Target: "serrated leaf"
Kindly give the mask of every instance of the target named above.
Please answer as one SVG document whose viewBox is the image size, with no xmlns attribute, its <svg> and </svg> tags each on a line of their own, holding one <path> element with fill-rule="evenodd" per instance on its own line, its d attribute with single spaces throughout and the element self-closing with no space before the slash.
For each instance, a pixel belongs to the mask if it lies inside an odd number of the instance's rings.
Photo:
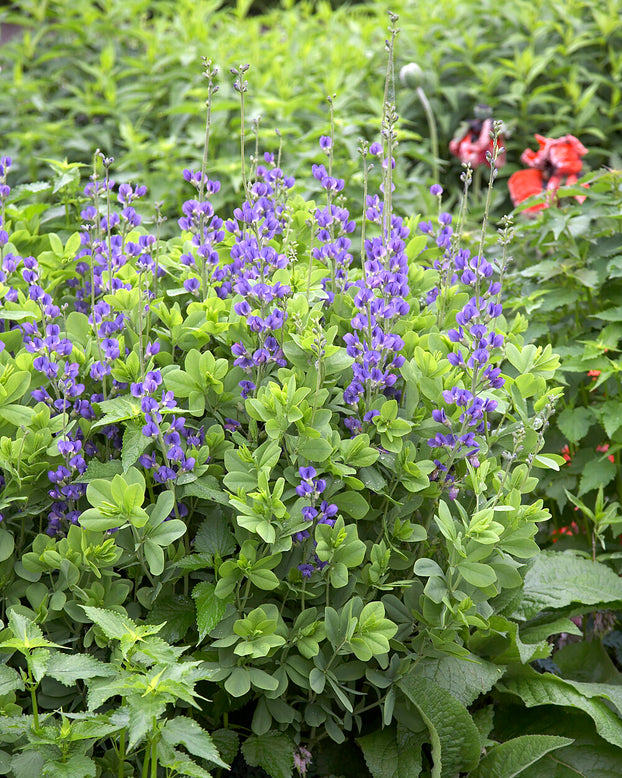
<svg viewBox="0 0 622 778">
<path fill-rule="evenodd" d="M 230 525 L 226 520 L 219 516 L 215 516 L 207 519 L 200 525 L 194 540 L 194 551 L 201 553 L 206 553 L 212 555 L 212 557 L 216 554 L 223 558 L 233 553 L 236 548 L 236 541 L 230 529 Z"/>
<path fill-rule="evenodd" d="M 208 582 L 200 582 L 193 589 L 192 596 L 195 601 L 196 609 L 197 626 L 200 640 L 213 630 L 222 619 L 226 609 L 226 602 L 215 595 L 215 585 Z"/>
<path fill-rule="evenodd" d="M 130 631 L 136 630 L 136 624 L 129 618 L 118 613 L 109 610 L 87 606 L 82 606 L 88 618 L 102 630 L 109 639 L 120 639 Z"/>
<path fill-rule="evenodd" d="M 24 690 L 24 685 L 23 680 L 17 671 L 3 664 L 0 664 L 0 697 L 7 694 L 12 691 L 17 690 Z"/>
<path fill-rule="evenodd" d="M 106 677 L 115 676 L 118 672 L 110 665 L 106 664 L 87 654 L 67 654 L 55 653 L 51 655 L 45 673 L 66 686 L 73 686 L 78 679 L 83 680 L 98 677 Z"/>
<path fill-rule="evenodd" d="M 209 734 L 200 727 L 198 723 L 188 717 L 178 716 L 176 718 L 168 720 L 161 731 L 163 740 L 171 746 L 182 745 L 193 755 L 209 761 L 225 769 L 229 769 L 229 765 L 222 760 Z"/>
<path fill-rule="evenodd" d="M 195 616 L 195 610 L 192 600 L 182 594 L 170 594 L 158 597 L 148 616 L 148 622 L 155 624 L 166 623 L 158 635 L 170 643 L 180 642 L 194 622 Z"/>
<path fill-rule="evenodd" d="M 574 602 L 586 605 L 598 605 L 622 601 L 622 580 L 609 568 L 602 564 L 580 557 L 569 551 L 563 553 L 543 551 L 536 556 L 525 577 L 522 600 L 514 608 L 510 617 L 525 620 L 535 617 L 541 610 L 561 608 L 569 605 Z"/>
<path fill-rule="evenodd" d="M 419 711 L 428 728 L 432 747 L 433 768 L 430 778 L 453 778 L 457 772 L 472 770 L 479 762 L 480 748 L 479 733 L 466 708 L 447 691 L 428 679 L 415 676 L 411 673 L 400 680 L 397 685 Z"/>
<path fill-rule="evenodd" d="M 470 774 L 470 778 L 514 778 L 519 775 L 527 768 L 539 760 L 547 753 L 571 744 L 573 740 L 569 738 L 544 735 L 524 735 L 492 747 L 482 760 L 474 772 Z"/>
<path fill-rule="evenodd" d="M 262 767 L 271 778 L 291 778 L 294 764 L 294 747 L 292 742 L 285 734 L 274 732 L 269 732 L 261 736 L 251 735 L 242 745 L 242 754 L 249 765 Z"/>
</svg>

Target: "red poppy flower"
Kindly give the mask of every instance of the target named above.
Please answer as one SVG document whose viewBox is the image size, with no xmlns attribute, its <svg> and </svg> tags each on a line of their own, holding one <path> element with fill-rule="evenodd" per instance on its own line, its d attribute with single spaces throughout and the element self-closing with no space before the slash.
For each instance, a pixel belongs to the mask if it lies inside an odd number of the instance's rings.
<svg viewBox="0 0 622 778">
<path fill-rule="evenodd" d="M 527 148 L 521 156 L 521 161 L 528 166 L 529 170 L 519 171 L 511 176 L 508 183 L 511 198 L 515 206 L 530 196 L 547 191 L 555 193 L 561 185 L 573 185 L 577 180 L 582 168 L 582 158 L 588 151 L 577 138 L 570 134 L 558 139 L 548 138 L 535 134 L 540 148 L 536 151 Z M 528 213 L 533 213 L 549 206 L 550 200 L 524 210 Z M 576 196 L 577 201 L 581 203 L 585 200 L 585 196 Z"/>
<path fill-rule="evenodd" d="M 469 163 L 474 168 L 488 163 L 486 156 L 487 152 L 493 153 L 493 141 L 490 135 L 493 129 L 493 118 L 475 119 L 468 122 L 465 129 L 450 142 L 449 147 L 450 153 L 459 158 L 463 164 Z M 503 152 L 497 156 L 496 164 L 498 168 L 504 166 L 507 155 Z M 499 147 L 503 147 L 504 143 L 503 137 L 499 135 L 497 143 Z"/>
</svg>

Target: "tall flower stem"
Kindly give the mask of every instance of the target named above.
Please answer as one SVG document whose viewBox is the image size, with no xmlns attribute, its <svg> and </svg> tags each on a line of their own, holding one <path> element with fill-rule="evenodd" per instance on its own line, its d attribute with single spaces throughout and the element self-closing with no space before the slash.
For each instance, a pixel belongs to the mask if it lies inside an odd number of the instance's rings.
<svg viewBox="0 0 622 778">
<path fill-rule="evenodd" d="M 438 136 L 437 127 L 433 111 L 423 88 L 419 85 L 416 89 L 417 94 L 426 115 L 428 126 L 432 156 L 432 165 L 434 182 L 439 184 L 439 166 L 438 162 L 439 156 Z"/>
</svg>

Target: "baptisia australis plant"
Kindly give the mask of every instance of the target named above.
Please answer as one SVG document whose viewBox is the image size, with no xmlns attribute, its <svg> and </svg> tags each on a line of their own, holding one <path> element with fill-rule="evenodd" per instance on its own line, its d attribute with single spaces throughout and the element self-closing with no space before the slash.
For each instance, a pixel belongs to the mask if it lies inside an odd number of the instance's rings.
<svg viewBox="0 0 622 778">
<path fill-rule="evenodd" d="M 392 87 L 392 55 L 397 29 L 392 17 L 383 124 L 378 142 L 362 144 L 365 194 L 359 227 L 340 201 L 342 182 L 332 171 L 333 133 L 321 137 L 317 204 L 298 196 L 278 152 L 259 156 L 259 131 L 252 163 L 246 171 L 246 126 L 241 120 L 242 203 L 230 216 L 216 214 L 218 183 L 208 175 L 207 141 L 216 73 L 209 62 L 206 146 L 201 170 L 183 172 L 193 196 L 184 204 L 179 235 L 166 242 L 144 229 L 134 205 L 145 194 L 140 186 L 112 184 L 109 159 L 98 159 L 75 234 L 27 237 L 14 228 L 23 217 L 5 182 L 9 161 L 2 160 L 2 330 L 0 360 L 1 573 L 11 628 L 0 635 L 8 660 L 12 713 L 27 728 L 0 731 L 8 749 L 29 750 L 34 742 L 29 717 L 65 706 L 47 687 L 39 648 L 59 653 L 55 644 L 79 648 L 83 676 L 68 674 L 54 658 L 49 675 L 66 683 L 74 715 L 103 716 L 109 728 L 98 746 L 112 775 L 157 771 L 202 776 L 218 760 L 203 729 L 211 731 L 226 763 L 238 753 L 278 778 L 305 771 L 333 741 L 356 760 L 363 754 L 372 775 L 385 776 L 379 754 L 391 753 L 407 773 L 486 775 L 479 728 L 489 736 L 489 754 L 522 753 L 521 742 L 499 743 L 492 716 L 472 718 L 468 707 L 495 685 L 532 703 L 524 687 L 534 683 L 550 700 L 561 679 L 534 671 L 526 664 L 551 653 L 547 635 L 574 629 L 540 585 L 544 567 L 564 583 L 586 560 L 541 560 L 533 536 L 548 513 L 530 498 L 537 468 L 558 468 L 561 457 L 539 454 L 557 390 L 549 386 L 558 361 L 548 348 L 523 347 L 524 319 L 504 317 L 501 290 L 511 227 L 502 225 L 500 258 L 483 228 L 478 246 L 461 234 L 466 198 L 456 219 L 440 207 L 434 222 L 393 213 L 393 165 L 399 163 Z M 187 732 L 161 716 L 177 698 L 196 708 Z M 591 712 L 606 708 L 615 731 L 622 723 L 591 688 Z M 243 116 L 247 66 L 234 72 Z M 568 745 L 567 738 L 532 743 L 538 753 Z M 622 599 L 618 580 L 608 582 L 602 601 Z M 12 653 L 21 652 L 30 671 L 19 676 Z M 73 684 L 82 678 L 90 686 L 86 700 Z M 581 610 L 579 594 L 560 604 Z M 494 179 L 496 145 L 488 166 Z"/>
</svg>

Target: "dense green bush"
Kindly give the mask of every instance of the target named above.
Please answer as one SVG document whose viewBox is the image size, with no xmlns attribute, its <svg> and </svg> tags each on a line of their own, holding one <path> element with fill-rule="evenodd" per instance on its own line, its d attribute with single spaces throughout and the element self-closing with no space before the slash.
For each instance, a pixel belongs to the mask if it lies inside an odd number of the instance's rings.
<svg viewBox="0 0 622 778">
<path fill-rule="evenodd" d="M 241 758 L 278 778 L 300 773 L 387 776 L 596 775 L 617 775 L 622 754 L 621 642 L 610 611 L 622 604 L 617 564 L 618 509 L 607 457 L 618 458 L 617 396 L 619 176 L 609 172 L 592 178 L 585 203 L 550 209 L 515 229 L 504 219 L 496 237 L 486 235 L 495 189 L 475 201 L 485 221 L 480 233 L 455 193 L 403 191 L 409 143 L 401 143 L 395 171 L 396 123 L 391 71 L 367 92 L 360 87 L 381 62 L 359 42 L 384 39 L 371 8 L 336 13 L 303 5 L 238 26 L 243 14 L 187 5 L 105 5 L 29 5 L 33 24 L 25 45 L 2 52 L 11 67 L 15 122 L 6 124 L 10 152 L 21 147 L 22 159 L 1 158 L 0 559 L 3 628 L 0 634 L 0 771 L 15 776 L 204 776 Z M 234 79 L 192 78 L 196 34 L 207 17 L 222 35 L 223 52 L 249 38 L 258 64 L 268 47 L 267 69 L 237 66 Z M 550 537 L 543 497 L 552 505 L 558 530 L 593 507 L 595 530 L 540 552 L 534 539 Z M 322 47 L 305 35 L 319 23 L 359 48 Z M 265 119 L 255 140 L 248 118 L 260 103 L 281 129 L 282 144 Z M 200 165 L 206 97 L 211 115 L 210 144 Z M 50 185 L 28 179 L 42 172 L 36 150 L 55 171 Z M 52 137 L 72 151 L 68 162 L 53 161 Z M 408 48 L 426 35 L 404 18 Z M 408 180 L 422 183 L 432 170 L 427 158 Z M 384 115 L 379 138 L 366 120 L 373 112 Z M 442 127 L 440 94 L 425 87 Z M 140 181 L 156 185 L 146 206 Z M 601 466 L 591 450 L 608 441 Z M 55 67 L 55 93 L 43 73 Z M 300 59 L 284 59 L 293 41 Z M 145 50 L 154 78 L 145 80 Z M 561 392 L 578 377 L 580 391 Z M 588 304 L 596 325 L 582 321 Z M 591 384 L 583 372 L 602 370 Z M 124 35 L 110 45 L 113 27 Z"/>
</svg>

